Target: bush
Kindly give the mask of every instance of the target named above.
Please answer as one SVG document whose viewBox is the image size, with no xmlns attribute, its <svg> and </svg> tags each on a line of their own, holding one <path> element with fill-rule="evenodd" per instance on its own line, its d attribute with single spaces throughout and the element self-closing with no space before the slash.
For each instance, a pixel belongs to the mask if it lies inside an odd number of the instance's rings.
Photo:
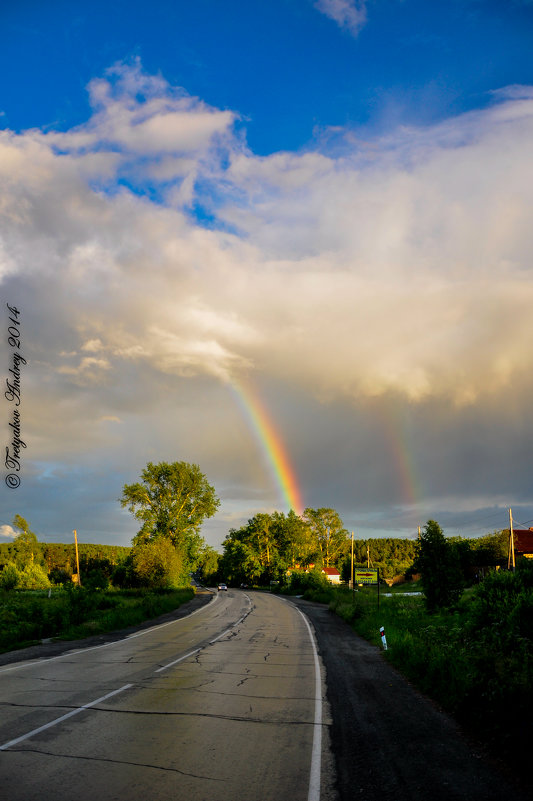
<svg viewBox="0 0 533 801">
<path fill-rule="evenodd" d="M 473 598 L 471 613 L 471 620 L 474 627 L 483 627 L 491 631 L 498 631 L 498 637 L 502 636 L 507 640 L 522 636 L 532 636 L 530 620 L 525 611 L 533 602 L 533 564 L 529 564 L 527 560 L 523 560 L 518 563 L 516 571 L 500 571 L 489 574 L 476 588 Z"/>
<path fill-rule="evenodd" d="M 14 563 L 8 563 L 0 573 L 0 588 L 6 590 L 23 589 L 21 590 L 48 589 L 50 586 L 50 582 L 46 573 L 42 567 L 36 563 L 29 563 L 22 569 L 17 568 Z"/>
<path fill-rule="evenodd" d="M 44 568 L 35 563 L 30 563 L 21 571 L 18 583 L 16 588 L 29 590 L 46 589 L 50 588 L 50 582 Z"/>
<path fill-rule="evenodd" d="M 292 573 L 287 588 L 282 590 L 293 595 L 302 595 L 305 599 L 327 604 L 331 601 L 334 594 L 334 588 L 325 576 L 319 570 L 315 569 L 308 572 L 298 571 Z"/>
<path fill-rule="evenodd" d="M 105 571 L 99 568 L 95 568 L 83 575 L 83 586 L 88 589 L 93 590 L 107 590 L 109 587 L 109 578 Z"/>
<path fill-rule="evenodd" d="M 15 589 L 19 581 L 20 573 L 18 569 L 14 563 L 7 563 L 0 573 L 0 588 L 4 590 L 10 590 Z"/>
<path fill-rule="evenodd" d="M 50 582 L 54 585 L 61 585 L 71 583 L 72 579 L 72 573 L 63 568 L 54 567 L 49 574 Z"/>
</svg>

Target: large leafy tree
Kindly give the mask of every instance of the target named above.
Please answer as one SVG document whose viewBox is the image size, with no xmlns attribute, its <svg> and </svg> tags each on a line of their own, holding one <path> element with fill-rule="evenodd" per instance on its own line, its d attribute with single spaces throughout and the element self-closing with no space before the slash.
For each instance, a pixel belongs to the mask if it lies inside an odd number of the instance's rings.
<svg viewBox="0 0 533 801">
<path fill-rule="evenodd" d="M 317 547 L 309 524 L 291 510 L 286 517 L 283 513 L 276 512 L 272 513 L 272 525 L 280 553 L 287 568 L 303 567 L 316 563 L 317 559 Z"/>
<path fill-rule="evenodd" d="M 224 552 L 219 563 L 219 573 L 222 578 L 234 584 L 238 584 L 243 582 L 254 584 L 259 582 L 264 572 L 264 567 L 261 563 L 257 552 L 253 544 L 247 537 L 246 527 L 240 530 L 231 529 L 223 544 Z"/>
<path fill-rule="evenodd" d="M 273 528 L 273 519 L 271 515 L 264 513 L 257 513 L 246 525 L 239 529 L 231 529 L 223 543 L 224 553 L 220 566 L 226 578 L 233 583 L 245 581 L 250 583 L 265 582 L 272 577 L 273 567 L 277 564 L 278 546 Z"/>
<path fill-rule="evenodd" d="M 231 529 L 223 543 L 224 553 L 221 561 L 220 568 L 226 578 L 234 583 L 241 581 L 266 584 L 270 580 L 282 578 L 291 563 L 293 550 L 299 545 L 291 540 L 291 534 L 300 530 L 295 520 L 300 520 L 301 528 L 306 526 L 292 511 L 287 519 L 283 513 L 275 512 L 273 514 L 259 513 L 249 520 L 247 524 L 239 529 Z"/>
<path fill-rule="evenodd" d="M 249 520 L 243 528 L 230 530 L 223 544 L 224 551 L 219 568 L 226 578 L 233 582 L 242 581 L 265 584 L 270 580 L 282 580 L 289 568 L 299 567 L 305 568 L 312 564 L 331 566 L 343 556 L 348 544 L 347 533 L 338 514 L 332 509 L 306 510 L 306 520 L 291 511 L 286 515 L 277 511 L 271 514 L 259 513 Z"/>
<path fill-rule="evenodd" d="M 420 572 L 427 610 L 432 612 L 438 609 L 453 606 L 457 601 L 461 593 L 463 585 L 463 578 L 458 554 L 454 544 L 446 539 L 440 526 L 435 520 L 428 520 L 417 544 L 417 550 L 414 565 L 415 570 Z"/>
<path fill-rule="evenodd" d="M 304 518 L 307 522 L 311 531 L 318 555 L 318 559 L 322 567 L 331 567 L 345 555 L 349 546 L 348 531 L 344 528 L 343 523 L 339 515 L 335 510 L 328 508 L 321 508 L 317 509 L 305 508 Z"/>
<path fill-rule="evenodd" d="M 204 543 L 200 552 L 196 567 L 203 581 L 207 583 L 214 583 L 217 577 L 219 566 L 220 555 L 214 548 Z"/>
<path fill-rule="evenodd" d="M 17 566 L 23 568 L 35 561 L 38 563 L 42 560 L 42 551 L 36 535 L 30 530 L 28 522 L 20 515 L 16 514 L 12 523 L 13 528 L 17 529 L 19 532 L 14 541 L 14 547 L 16 554 L 16 560 Z"/>
<path fill-rule="evenodd" d="M 128 509 L 143 525 L 133 540 L 134 546 L 154 542 L 161 538 L 169 540 L 184 556 L 189 565 L 194 565 L 200 553 L 203 541 L 200 535 L 200 527 L 204 520 L 214 515 L 220 503 L 213 487 L 208 482 L 198 465 L 181 462 L 155 464 L 149 462 L 141 475 L 141 482 L 125 485 L 120 500 L 122 506 Z"/>
</svg>

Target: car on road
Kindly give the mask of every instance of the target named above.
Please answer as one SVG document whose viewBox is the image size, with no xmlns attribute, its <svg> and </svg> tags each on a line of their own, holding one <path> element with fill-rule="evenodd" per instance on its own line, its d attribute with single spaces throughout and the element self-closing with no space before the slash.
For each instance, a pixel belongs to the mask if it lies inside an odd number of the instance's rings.
<svg viewBox="0 0 533 801">
<path fill-rule="evenodd" d="M 224 583 L 219 583 L 218 586 L 218 591 L 227 591 L 227 585 Z"/>
</svg>

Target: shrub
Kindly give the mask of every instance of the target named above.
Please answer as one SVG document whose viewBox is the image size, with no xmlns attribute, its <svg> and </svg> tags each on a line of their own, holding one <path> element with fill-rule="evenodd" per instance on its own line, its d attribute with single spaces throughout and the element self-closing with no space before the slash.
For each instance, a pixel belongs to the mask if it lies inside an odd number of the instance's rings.
<svg viewBox="0 0 533 801">
<path fill-rule="evenodd" d="M 36 563 L 29 563 L 20 573 L 17 588 L 30 590 L 47 589 L 51 586 L 47 575 L 44 569 Z"/>
<path fill-rule="evenodd" d="M 308 572 L 301 571 L 293 572 L 291 575 L 286 592 L 293 595 L 302 595 L 305 599 L 327 604 L 331 601 L 334 594 L 334 588 L 325 576 L 317 568 Z"/>
<path fill-rule="evenodd" d="M 20 573 L 18 569 L 14 563 L 7 563 L 0 573 L 0 588 L 4 590 L 10 590 L 15 589 L 19 581 Z"/>
<path fill-rule="evenodd" d="M 27 590 L 48 589 L 50 586 L 50 582 L 44 569 L 38 564 L 33 562 L 26 565 L 23 569 L 19 569 L 14 563 L 7 564 L 0 573 L 0 588 L 6 590 L 20 589 Z"/>
<path fill-rule="evenodd" d="M 140 585 L 149 588 L 168 588 L 180 586 L 183 582 L 183 561 L 177 550 L 167 538 L 160 538 L 155 541 L 135 546 L 132 553 L 134 570 Z"/>
<path fill-rule="evenodd" d="M 524 560 L 518 563 L 516 572 L 502 571 L 491 573 L 476 587 L 473 597 L 470 616 L 471 624 L 474 628 L 487 628 L 487 634 L 498 632 L 498 637 L 503 637 L 505 641 L 513 640 L 519 637 L 525 636 L 531 638 L 533 633 L 532 629 L 531 618 L 528 611 L 533 603 L 533 565 Z"/>
<path fill-rule="evenodd" d="M 463 588 L 463 579 L 461 567 L 459 550 L 450 542 L 446 539 L 441 528 L 437 522 L 429 519 L 418 542 L 414 567 L 421 575 L 421 582 L 424 589 L 425 601 L 428 611 L 433 612 L 439 609 L 452 607 L 457 603 Z"/>
</svg>

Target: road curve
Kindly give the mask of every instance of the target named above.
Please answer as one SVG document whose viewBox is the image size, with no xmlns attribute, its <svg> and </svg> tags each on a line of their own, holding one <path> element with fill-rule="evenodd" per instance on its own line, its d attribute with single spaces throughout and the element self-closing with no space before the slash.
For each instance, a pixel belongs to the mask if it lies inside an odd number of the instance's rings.
<svg viewBox="0 0 533 801">
<path fill-rule="evenodd" d="M 230 590 L 189 616 L 138 632 L 124 639 L 70 652 L 46 660 L 18 662 L 0 666 L 0 783 L 5 798 L 16 801 L 118 799 L 160 801 L 186 799 L 190 801 L 265 801 L 289 798 L 293 801 L 335 801 L 327 758 L 327 711 L 322 704 L 323 687 L 318 657 L 309 625 L 298 609 L 276 596 Z"/>
</svg>

